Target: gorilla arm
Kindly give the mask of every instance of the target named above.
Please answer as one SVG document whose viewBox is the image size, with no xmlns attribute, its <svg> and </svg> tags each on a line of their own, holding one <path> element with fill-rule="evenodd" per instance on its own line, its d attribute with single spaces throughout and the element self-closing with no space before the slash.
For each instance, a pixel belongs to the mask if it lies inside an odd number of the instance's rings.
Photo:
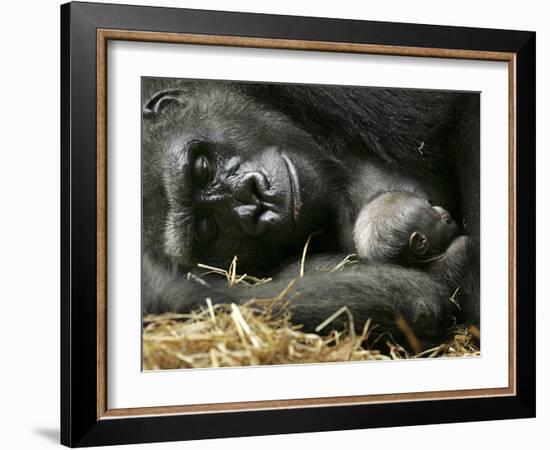
<svg viewBox="0 0 550 450">
<path fill-rule="evenodd" d="M 449 299 L 453 292 L 427 273 L 413 269 L 390 265 L 371 265 L 357 264 L 337 272 L 329 273 L 321 267 L 334 267 L 343 257 L 323 256 L 310 259 L 307 263 L 305 277 L 299 278 L 297 269 L 291 277 L 289 271 L 276 277 L 275 281 L 249 288 L 227 288 L 223 279 L 205 282 L 196 278 L 173 274 L 152 263 L 148 257 L 144 257 L 143 272 L 143 301 L 144 313 L 187 312 L 205 306 L 205 300 L 207 296 L 215 303 L 242 303 L 253 298 L 273 298 L 282 292 L 294 277 L 295 281 L 285 298 L 290 301 L 293 324 L 303 324 L 303 330 L 310 332 L 345 304 L 353 314 L 355 329 L 360 331 L 369 317 L 378 327 L 377 332 L 389 332 L 396 338 L 401 335 L 395 320 L 400 316 L 404 318 L 424 348 L 433 343 L 453 325 L 456 307 Z M 341 328 L 347 320 L 347 316 L 343 315 L 332 323 L 332 327 Z"/>
<path fill-rule="evenodd" d="M 313 274 L 298 281 L 293 288 L 295 295 L 290 295 L 293 307 L 293 321 L 298 324 L 302 322 L 307 330 L 313 329 L 341 307 L 347 305 L 353 316 L 356 330 L 360 331 L 369 318 L 379 327 L 377 331 L 390 332 L 396 339 L 400 333 L 396 321 L 400 316 L 407 322 L 418 339 L 427 346 L 440 337 L 455 323 L 453 315 L 457 308 L 448 300 L 451 294 L 442 284 L 421 271 L 390 265 L 358 265 L 345 271 L 333 273 L 328 276 L 321 273 Z M 342 314 L 340 324 L 348 319 Z"/>
<path fill-rule="evenodd" d="M 186 313 L 205 305 L 205 298 L 210 297 L 213 302 L 224 303 L 239 302 L 239 297 L 236 289 L 232 290 L 218 283 L 204 282 L 198 278 L 186 277 L 178 272 L 170 270 L 158 263 L 147 254 L 144 254 L 142 264 L 142 302 L 143 314 Z"/>
</svg>

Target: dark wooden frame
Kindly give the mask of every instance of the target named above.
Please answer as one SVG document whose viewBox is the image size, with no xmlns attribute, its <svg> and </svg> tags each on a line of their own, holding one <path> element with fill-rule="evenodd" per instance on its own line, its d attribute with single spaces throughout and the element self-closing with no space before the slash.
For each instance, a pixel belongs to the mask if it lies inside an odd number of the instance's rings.
<svg viewBox="0 0 550 450">
<path fill-rule="evenodd" d="M 535 33 L 529 32 L 343 20 L 84 3 L 72 3 L 61 6 L 61 294 L 61 443 L 71 446 L 82 446 L 362 428 L 529 417 L 535 416 Z M 399 395 L 306 399 L 209 405 L 198 407 L 180 406 L 126 410 L 109 410 L 106 404 L 105 323 L 106 228 L 105 223 L 106 126 L 105 107 L 106 42 L 110 39 L 196 43 L 215 45 L 368 53 L 508 61 L 510 77 L 509 147 L 510 187 L 510 334 L 509 387 L 503 389 Z"/>
</svg>

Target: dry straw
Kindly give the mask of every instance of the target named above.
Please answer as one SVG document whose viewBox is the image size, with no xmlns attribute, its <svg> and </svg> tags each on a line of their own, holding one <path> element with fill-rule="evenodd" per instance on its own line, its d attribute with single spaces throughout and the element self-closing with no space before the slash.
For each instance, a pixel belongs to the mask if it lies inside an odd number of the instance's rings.
<svg viewBox="0 0 550 450">
<path fill-rule="evenodd" d="M 319 325 L 314 333 L 306 333 L 300 330 L 300 324 L 292 324 L 291 305 L 287 294 L 293 289 L 294 279 L 276 297 L 264 299 L 253 299 L 243 304 L 213 304 L 210 298 L 205 298 L 203 307 L 187 314 L 167 314 L 145 317 L 143 335 L 143 366 L 145 370 L 263 365 L 400 359 L 469 356 L 480 355 L 478 344 L 479 330 L 458 328 L 450 340 L 421 353 L 418 341 L 404 320 L 400 318 L 397 323 L 414 352 L 409 352 L 389 335 L 383 333 L 377 337 L 377 349 L 368 348 L 374 339 L 369 339 L 376 326 L 369 319 L 364 325 L 360 334 L 356 334 L 351 311 L 344 305 Z M 204 265 L 198 265 L 210 273 L 215 273 L 225 277 L 230 287 L 248 286 L 265 283 L 272 280 L 237 274 L 237 258 L 234 258 L 228 270 Z M 330 324 L 343 313 L 347 318 L 347 331 L 331 330 Z M 350 254 L 334 270 L 339 270 L 352 261 Z M 299 276 L 303 276 L 307 245 L 303 253 Z"/>
</svg>

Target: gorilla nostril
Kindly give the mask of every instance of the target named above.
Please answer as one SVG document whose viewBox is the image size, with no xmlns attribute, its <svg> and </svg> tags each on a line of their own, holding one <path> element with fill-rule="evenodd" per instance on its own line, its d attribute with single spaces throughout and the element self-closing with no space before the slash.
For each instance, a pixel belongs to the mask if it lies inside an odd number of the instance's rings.
<svg viewBox="0 0 550 450">
<path fill-rule="evenodd" d="M 261 204 L 265 199 L 264 197 L 269 188 L 269 185 L 266 176 L 260 172 L 249 172 L 244 174 L 238 182 L 235 192 L 235 199 L 244 204 L 250 203 L 255 204 Z"/>
</svg>

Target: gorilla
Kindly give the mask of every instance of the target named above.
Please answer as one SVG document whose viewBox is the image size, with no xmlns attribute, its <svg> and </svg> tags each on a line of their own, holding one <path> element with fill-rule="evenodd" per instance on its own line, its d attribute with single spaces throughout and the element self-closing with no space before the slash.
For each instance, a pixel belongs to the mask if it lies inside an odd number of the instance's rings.
<svg viewBox="0 0 550 450">
<path fill-rule="evenodd" d="M 423 346 L 430 346 L 447 333 L 456 322 L 479 324 L 479 97 L 476 93 L 385 88 L 255 83 L 143 78 L 142 165 L 143 226 L 142 295 L 143 313 L 186 312 L 203 306 L 207 296 L 215 303 L 243 302 L 252 298 L 271 298 L 285 289 L 291 279 L 297 279 L 288 295 L 292 306 L 293 322 L 310 331 L 345 304 L 350 310 L 358 328 L 370 317 L 380 332 L 401 336 L 395 318 L 403 317 Z M 348 255 L 356 252 L 352 229 L 362 208 L 385 191 L 408 192 L 445 208 L 468 232 L 468 266 L 455 286 L 417 267 L 390 262 L 358 263 L 344 270 L 327 273 Z M 275 280 L 252 288 L 229 289 L 223 279 L 189 277 L 199 263 L 226 268 L 237 255 L 239 272 Z M 309 243 L 304 276 L 299 276 L 300 262 L 306 239 Z"/>
<path fill-rule="evenodd" d="M 459 286 L 467 263 L 468 237 L 460 234 L 460 229 L 449 213 L 439 206 L 432 206 L 428 200 L 407 192 L 393 191 L 382 193 L 363 207 L 359 214 L 354 226 L 353 234 L 357 255 L 362 261 L 373 263 L 391 263 L 412 266 L 428 271 L 453 286 Z"/>
</svg>

